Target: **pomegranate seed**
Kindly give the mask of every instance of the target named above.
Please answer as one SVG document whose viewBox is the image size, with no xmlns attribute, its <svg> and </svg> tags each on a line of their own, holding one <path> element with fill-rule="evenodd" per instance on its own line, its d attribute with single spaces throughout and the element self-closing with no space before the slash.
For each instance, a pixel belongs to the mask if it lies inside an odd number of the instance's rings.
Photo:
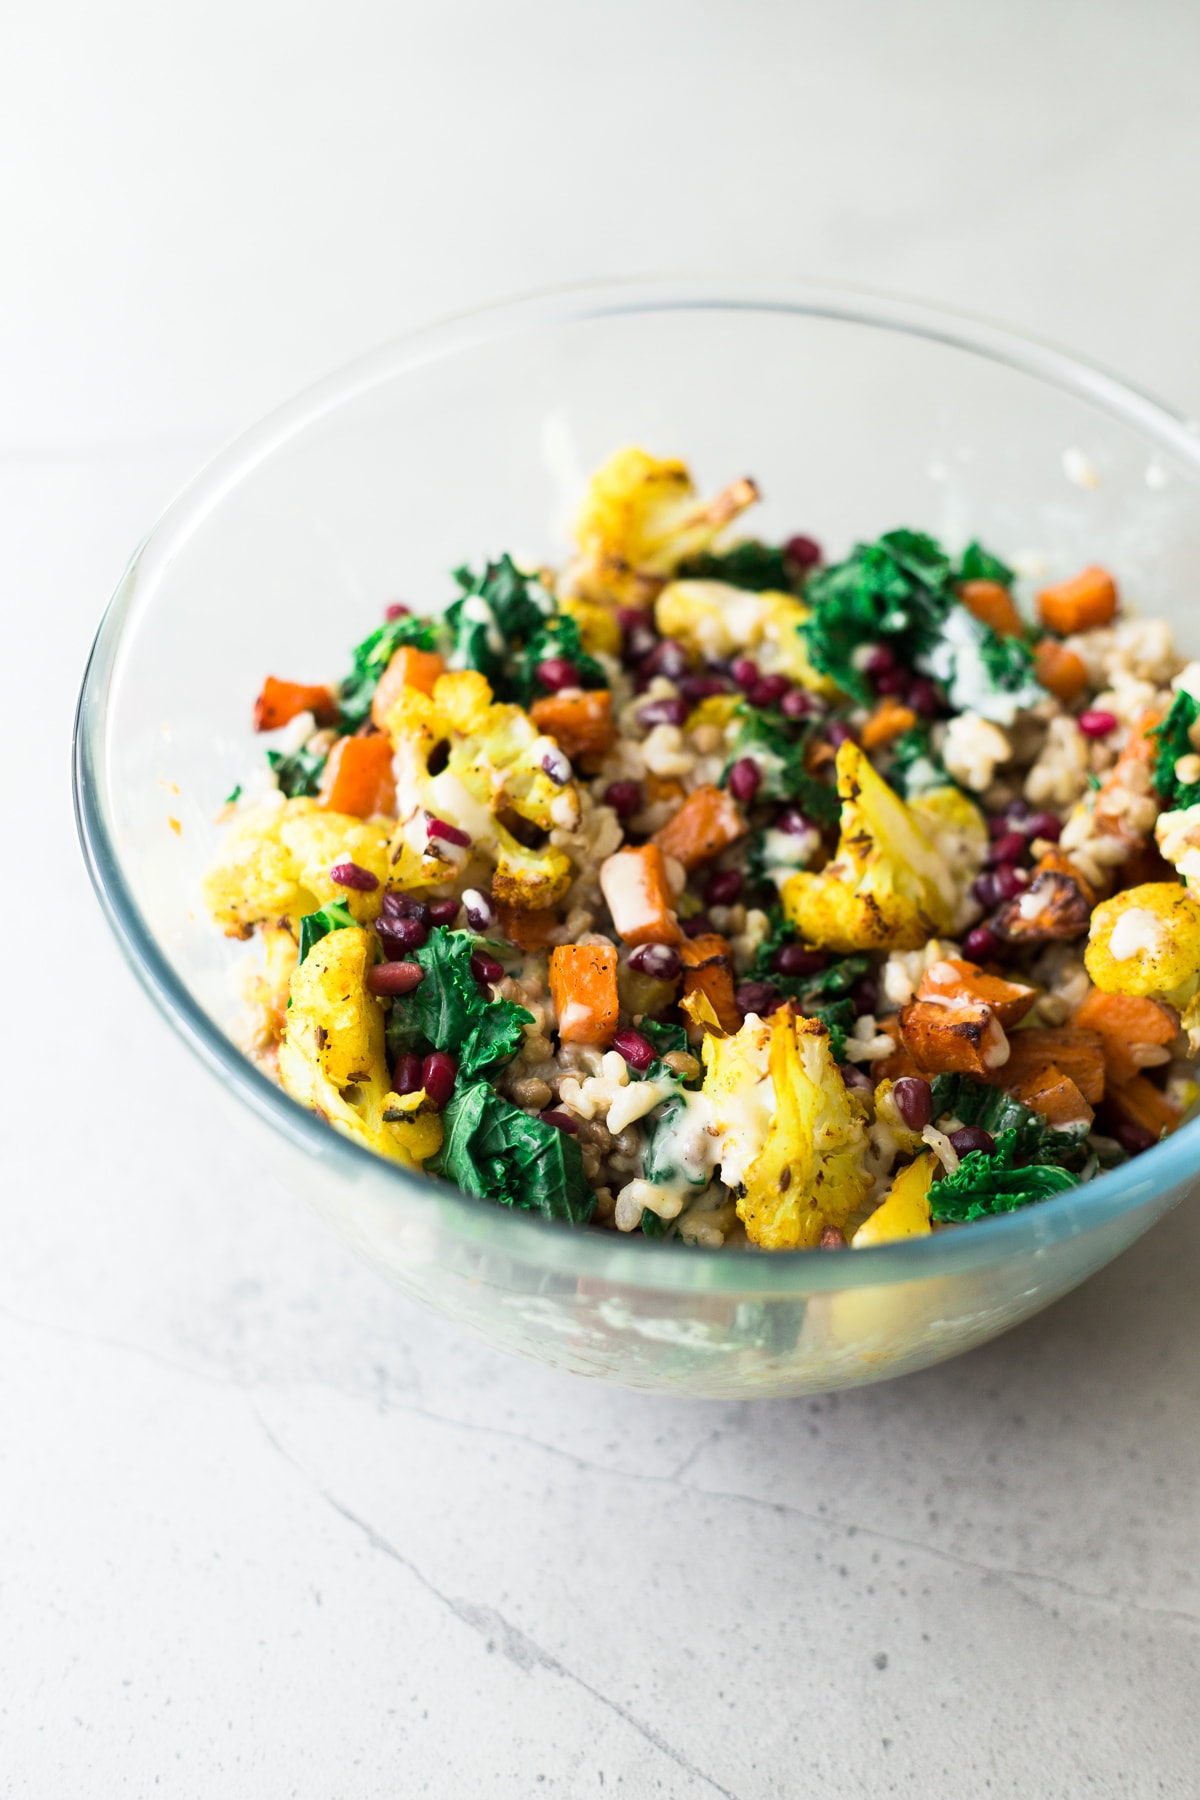
<svg viewBox="0 0 1200 1800">
<path fill-rule="evenodd" d="M 562 752 L 556 747 L 544 754 L 540 765 L 544 773 L 558 786 L 564 786 L 570 781 L 572 773 L 570 762 Z"/>
<path fill-rule="evenodd" d="M 1043 811 L 1032 815 L 1024 828 L 1030 839 L 1040 838 L 1050 842 L 1057 842 L 1063 829 L 1062 821 L 1055 814 Z"/>
<path fill-rule="evenodd" d="M 390 918 L 385 922 L 381 914 L 377 929 L 386 954 L 398 961 L 403 960 L 404 953 L 420 947 L 427 941 L 430 928 L 427 922 L 417 917 Z"/>
<path fill-rule="evenodd" d="M 711 922 L 705 913 L 701 913 L 680 922 L 684 933 L 690 940 L 711 933 L 713 928 Z"/>
<path fill-rule="evenodd" d="M 656 1053 L 652 1044 L 637 1031 L 628 1028 L 617 1031 L 613 1039 L 613 1047 L 631 1067 L 640 1072 L 644 1072 L 655 1059 Z"/>
<path fill-rule="evenodd" d="M 1027 872 L 1016 868 L 1010 864 L 1004 864 L 994 870 L 992 878 L 999 901 L 1007 901 L 1015 898 L 1024 891 L 1029 879 Z"/>
<path fill-rule="evenodd" d="M 842 721 L 830 721 L 826 728 L 826 735 L 830 744 L 836 749 L 840 748 L 844 743 L 857 741 L 856 736 L 852 728 Z"/>
<path fill-rule="evenodd" d="M 788 807 L 781 811 L 774 823 L 774 829 L 793 835 L 803 836 L 815 829 L 811 822 L 798 808 Z"/>
<path fill-rule="evenodd" d="M 539 1115 L 542 1121 L 567 1134 L 574 1135 L 578 1132 L 578 1121 L 571 1115 L 565 1112 L 556 1110 L 546 1110 Z"/>
<path fill-rule="evenodd" d="M 429 916 L 431 925 L 445 927 L 451 925 L 456 918 L 459 908 L 459 902 L 454 898 L 431 901 L 428 906 Z"/>
<path fill-rule="evenodd" d="M 1132 1121 L 1122 1121 L 1115 1126 L 1113 1134 L 1122 1147 L 1131 1155 L 1136 1155 L 1152 1147 L 1157 1140 L 1148 1129 Z"/>
<path fill-rule="evenodd" d="M 334 865 L 329 872 L 331 880 L 338 885 L 355 891 L 368 892 L 374 891 L 379 885 L 378 877 L 352 861 L 344 861 Z"/>
<path fill-rule="evenodd" d="M 1026 854 L 1029 843 L 1023 834 L 1015 832 L 1007 832 L 991 845 L 987 855 L 987 863 L 993 867 L 1002 864 L 1014 864 L 1020 862 Z"/>
<path fill-rule="evenodd" d="M 654 648 L 641 664 L 639 672 L 646 677 L 659 675 L 676 682 L 689 672 L 690 660 L 684 647 L 674 639 L 667 638 L 657 642 Z"/>
<path fill-rule="evenodd" d="M 470 958 L 471 972 L 481 984 L 494 985 L 503 979 L 505 973 L 503 965 L 495 958 L 482 951 L 475 951 Z"/>
<path fill-rule="evenodd" d="M 367 987 L 376 996 L 402 996 L 414 990 L 424 978 L 424 971 L 418 963 L 398 960 L 373 965 L 367 972 Z"/>
<path fill-rule="evenodd" d="M 469 847 L 471 843 L 469 835 L 451 824 L 440 819 L 432 818 L 427 821 L 427 834 L 430 839 L 437 839 L 459 847 Z"/>
<path fill-rule="evenodd" d="M 604 791 L 604 802 L 614 810 L 621 819 L 627 818 L 639 811 L 642 805 L 642 792 L 639 784 L 631 780 L 621 780 L 610 784 Z"/>
<path fill-rule="evenodd" d="M 917 677 L 909 686 L 906 697 L 907 704 L 919 717 L 928 718 L 935 716 L 940 704 L 938 692 L 933 682 L 926 677 Z"/>
<path fill-rule="evenodd" d="M 623 633 L 627 634 L 635 628 L 644 628 L 650 630 L 653 635 L 658 636 L 654 629 L 653 612 L 640 608 L 626 607 L 617 609 L 617 620 Z"/>
<path fill-rule="evenodd" d="M 784 716 L 791 719 L 798 719 L 808 716 L 818 709 L 817 705 L 812 696 L 800 688 L 791 688 L 781 699 L 780 708 Z"/>
<path fill-rule="evenodd" d="M 734 659 L 730 666 L 730 674 L 738 686 L 745 690 L 751 689 L 759 680 L 759 671 L 757 663 L 749 657 L 739 656 Z"/>
<path fill-rule="evenodd" d="M 623 643 L 622 659 L 626 666 L 635 667 L 647 661 L 654 652 L 659 641 L 656 634 L 645 622 L 625 628 Z"/>
<path fill-rule="evenodd" d="M 388 603 L 385 609 L 385 620 L 392 621 L 402 617 L 410 616 L 411 610 L 406 604 L 398 602 Z"/>
<path fill-rule="evenodd" d="M 823 554 L 820 544 L 810 536 L 803 534 L 796 534 L 787 540 L 784 549 L 785 557 L 802 570 L 808 570 L 821 562 Z"/>
<path fill-rule="evenodd" d="M 681 960 L 677 952 L 668 945 L 646 944 L 634 950 L 629 958 L 629 968 L 657 980 L 670 981 L 677 977 L 681 968 Z"/>
<path fill-rule="evenodd" d="M 1024 830 L 1026 820 L 1030 817 L 1031 811 L 1030 804 L 1022 797 L 1018 797 L 1009 803 L 1005 811 L 1005 815 L 1014 828 Z"/>
<path fill-rule="evenodd" d="M 786 976 L 797 977 L 817 974 L 826 968 L 827 959 L 821 952 L 808 949 L 798 944 L 786 944 L 775 952 L 772 961 L 772 968 L 777 972 Z"/>
<path fill-rule="evenodd" d="M 538 664 L 534 671 L 537 681 L 552 693 L 568 688 L 578 687 L 580 683 L 579 672 L 575 664 L 566 658 L 552 657 Z"/>
<path fill-rule="evenodd" d="M 457 1062 L 453 1056 L 443 1051 L 435 1051 L 425 1057 L 421 1070 L 421 1084 L 425 1091 L 427 1100 L 438 1111 L 443 1110 L 451 1098 L 457 1073 Z"/>
<path fill-rule="evenodd" d="M 680 696 L 655 700 L 640 710 L 637 716 L 639 724 L 648 729 L 663 725 L 681 727 L 686 721 L 690 708 L 688 702 Z"/>
<path fill-rule="evenodd" d="M 885 644 L 878 644 L 871 647 L 861 664 L 862 671 L 869 676 L 875 678 L 896 670 L 896 660 L 892 651 Z"/>
<path fill-rule="evenodd" d="M 752 758 L 744 757 L 736 760 L 730 769 L 728 777 L 728 788 L 731 795 L 738 801 L 744 804 L 751 804 L 762 782 L 762 775 L 758 765 Z"/>
<path fill-rule="evenodd" d="M 401 1095 L 419 1091 L 422 1085 L 421 1074 L 421 1059 L 416 1052 L 402 1054 L 396 1061 L 393 1076 L 393 1088 L 396 1093 Z"/>
<path fill-rule="evenodd" d="M 989 1155 L 995 1152 L 995 1139 L 982 1127 L 966 1126 L 950 1134 L 949 1141 L 958 1154 L 962 1156 L 978 1151 Z"/>
<path fill-rule="evenodd" d="M 729 689 L 729 683 L 725 678 L 717 675 L 698 675 L 683 678 L 679 684 L 682 695 L 691 702 L 695 703 L 710 697 L 727 693 Z"/>
<path fill-rule="evenodd" d="M 788 1008 L 791 1004 L 786 996 L 776 993 L 765 1005 L 760 1016 L 765 1018 L 769 1017 L 779 1010 Z"/>
<path fill-rule="evenodd" d="M 496 916 L 490 901 L 478 890 L 470 888 L 463 891 L 462 904 L 468 926 L 476 932 L 483 933 L 492 930 L 496 924 Z"/>
<path fill-rule="evenodd" d="M 764 981 L 750 981 L 739 984 L 735 992 L 735 1003 L 740 1013 L 744 1016 L 752 1012 L 761 1017 L 765 1008 L 776 996 L 777 992 L 773 985 Z"/>
<path fill-rule="evenodd" d="M 1009 834 L 1012 829 L 1012 822 L 1005 813 L 998 815 L 992 815 L 987 818 L 987 823 L 989 835 L 992 840 L 997 840 Z"/>
<path fill-rule="evenodd" d="M 874 685 L 876 693 L 881 696 L 898 696 L 905 692 L 910 683 L 911 677 L 905 669 L 895 668 L 874 677 Z"/>
<path fill-rule="evenodd" d="M 784 675 L 773 674 L 762 678 L 750 689 L 747 697 L 750 703 L 757 708 L 766 709 L 777 705 L 788 692 L 791 684 Z"/>
<path fill-rule="evenodd" d="M 731 906 L 739 897 L 743 884 L 743 877 L 741 872 L 737 870 L 717 871 L 710 876 L 705 888 L 704 896 L 707 904 L 717 906 Z"/>
<path fill-rule="evenodd" d="M 963 942 L 963 949 L 968 959 L 977 962 L 982 962 L 994 959 L 1001 949 L 1001 942 L 995 933 L 987 926 L 979 925 L 968 932 Z"/>
<path fill-rule="evenodd" d="M 1116 716 L 1107 710 L 1087 710 L 1078 715 L 1076 722 L 1081 732 L 1089 738 L 1101 738 L 1115 730 L 1118 724 Z"/>
<path fill-rule="evenodd" d="M 873 1014 L 877 1011 L 879 999 L 878 983 L 871 976 L 864 976 L 855 985 L 851 991 L 851 997 L 858 1012 Z"/>
<path fill-rule="evenodd" d="M 932 1092 L 930 1083 L 918 1077 L 900 1077 L 892 1084 L 892 1097 L 902 1120 L 911 1130 L 919 1132 L 932 1122 Z"/>
</svg>

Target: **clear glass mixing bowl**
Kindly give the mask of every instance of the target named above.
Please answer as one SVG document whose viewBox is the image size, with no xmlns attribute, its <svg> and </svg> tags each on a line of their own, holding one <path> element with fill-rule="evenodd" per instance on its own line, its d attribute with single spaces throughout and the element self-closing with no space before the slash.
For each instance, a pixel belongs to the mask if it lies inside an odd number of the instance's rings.
<svg viewBox="0 0 1200 1800">
<path fill-rule="evenodd" d="M 768 536 L 809 530 L 836 556 L 856 538 L 908 523 L 960 542 L 975 533 L 1003 554 L 1042 550 L 1050 574 L 1102 561 L 1144 612 L 1169 617 L 1185 646 L 1200 647 L 1192 584 L 1200 567 L 1200 440 L 1190 424 L 1114 379 L 1049 347 L 917 304 L 816 286 L 671 284 L 578 289 L 466 317 L 390 345 L 299 397 L 227 450 L 183 492 L 137 552 L 103 619 L 82 687 L 74 750 L 79 832 L 98 894 L 133 969 L 248 1129 L 247 1157 L 267 1162 L 400 1287 L 515 1352 L 636 1387 L 706 1395 L 764 1396 L 827 1389 L 907 1372 L 985 1341 L 1052 1301 L 1115 1256 L 1196 1185 L 1197 1122 L 1119 1171 L 1037 1207 L 920 1241 L 840 1254 L 722 1252 L 560 1227 L 486 1205 L 377 1161 L 300 1109 L 243 1058 L 235 1045 L 240 952 L 206 923 L 197 885 L 220 840 L 213 814 L 262 753 L 249 728 L 249 701 L 266 670 L 312 679 L 337 671 L 387 599 L 403 595 L 427 609 L 450 597 L 449 568 L 499 552 L 559 559 L 585 473 L 622 443 L 685 457 L 706 489 L 751 472 L 767 497 L 755 523 Z"/>
</svg>

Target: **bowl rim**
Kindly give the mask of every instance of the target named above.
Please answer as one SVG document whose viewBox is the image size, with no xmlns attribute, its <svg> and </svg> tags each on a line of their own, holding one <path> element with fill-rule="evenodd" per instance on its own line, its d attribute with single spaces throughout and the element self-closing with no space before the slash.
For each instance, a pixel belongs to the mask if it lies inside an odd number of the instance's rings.
<svg viewBox="0 0 1200 1800">
<path fill-rule="evenodd" d="M 1196 1170 L 1200 1118 L 1119 1168 L 1037 1205 L 972 1223 L 969 1229 L 862 1249 L 849 1260 L 804 1251 L 734 1252 L 624 1234 L 566 1230 L 557 1222 L 479 1201 L 442 1182 L 406 1171 L 336 1133 L 270 1082 L 198 1004 L 161 950 L 126 881 L 106 811 L 108 701 L 135 596 L 156 578 L 228 492 L 276 449 L 361 393 L 453 355 L 522 332 L 577 326 L 623 314 L 701 311 L 767 313 L 812 317 L 922 338 L 1019 371 L 1081 398 L 1137 430 L 1200 474 L 1200 426 L 1115 374 L 1050 342 L 971 314 L 868 288 L 815 280 L 746 280 L 649 278 L 572 284 L 460 313 L 403 334 L 311 385 L 232 440 L 181 489 L 137 546 L 100 620 L 81 683 L 72 736 L 72 786 L 77 832 L 96 895 L 130 967 L 163 1016 L 220 1084 L 314 1163 L 451 1234 L 476 1250 L 539 1264 L 547 1273 L 647 1292 L 777 1297 L 929 1279 L 1047 1250 L 1119 1218 L 1184 1185 Z"/>
</svg>

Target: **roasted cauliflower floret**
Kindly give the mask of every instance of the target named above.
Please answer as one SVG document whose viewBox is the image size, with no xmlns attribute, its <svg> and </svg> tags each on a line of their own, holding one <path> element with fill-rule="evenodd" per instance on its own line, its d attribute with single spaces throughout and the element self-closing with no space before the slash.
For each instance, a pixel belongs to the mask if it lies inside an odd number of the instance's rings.
<svg viewBox="0 0 1200 1800">
<path fill-rule="evenodd" d="M 1159 814 L 1154 833 L 1159 849 L 1165 860 L 1171 863 L 1185 880 L 1190 890 L 1200 892 L 1200 803 L 1189 807 Z"/>
<path fill-rule="evenodd" d="M 682 561 L 708 548 L 723 529 L 759 497 L 753 481 L 737 480 L 707 503 L 698 502 L 687 466 L 678 460 L 659 461 L 636 447 L 617 451 L 592 478 L 575 530 L 582 555 L 564 575 L 564 591 L 579 598 L 630 606 L 647 606 Z"/>
<path fill-rule="evenodd" d="M 741 654 L 753 656 L 764 674 L 781 673 L 813 692 L 833 695 L 837 685 L 812 667 L 800 629 L 812 609 L 791 594 L 774 591 L 752 592 L 717 580 L 687 579 L 668 583 L 655 603 L 655 620 L 661 634 L 678 640 L 698 658 L 718 660 Z"/>
<path fill-rule="evenodd" d="M 1084 961 L 1088 974 L 1102 991 L 1158 999 L 1184 1009 L 1200 990 L 1200 900 L 1187 888 L 1171 883 L 1150 883 L 1122 891 L 1094 909 Z M 1192 1017 L 1185 1017 L 1184 1024 L 1191 1026 Z"/>
<path fill-rule="evenodd" d="M 863 1166 L 867 1139 L 863 1116 L 852 1104 L 833 1058 L 824 1026 L 781 1007 L 767 1022 L 750 1016 L 737 1034 L 724 1039 L 706 1035 L 702 1052 L 706 1068 L 703 1091 L 712 1106 L 714 1127 L 719 1135 L 722 1181 L 740 1190 L 736 1209 L 752 1242 L 766 1249 L 813 1248 L 826 1224 L 841 1227 L 863 1200 L 871 1181 Z"/>
<path fill-rule="evenodd" d="M 782 885 L 784 912 L 807 942 L 839 952 L 914 949 L 951 929 L 959 907 L 960 889 L 948 860 L 936 847 L 926 795 L 924 820 L 887 785 L 858 746 L 848 741 L 839 748 L 837 759 L 838 790 L 843 802 L 838 855 L 819 873 L 797 872 Z"/>
<path fill-rule="evenodd" d="M 294 922 L 332 899 L 342 900 L 357 920 L 368 923 L 378 914 L 389 867 L 387 830 L 353 816 L 320 809 L 314 799 L 299 797 L 277 804 L 263 804 L 238 817 L 226 837 L 218 861 L 204 879 L 204 896 L 212 916 L 229 936 L 248 937 L 261 922 L 286 918 Z M 331 868 L 348 860 L 376 875 L 380 887 L 368 894 L 343 888 L 331 879 Z"/>
<path fill-rule="evenodd" d="M 399 1097 L 390 1091 L 382 1005 L 366 988 L 366 973 L 374 958 L 374 936 L 365 929 L 347 928 L 332 932 L 318 942 L 292 976 L 289 1005 L 278 1061 L 281 1085 L 294 1100 L 326 1117 L 336 1128 L 374 1152 L 417 1169 L 442 1146 L 442 1125 L 437 1114 L 412 1112 L 413 1096 Z"/>
</svg>

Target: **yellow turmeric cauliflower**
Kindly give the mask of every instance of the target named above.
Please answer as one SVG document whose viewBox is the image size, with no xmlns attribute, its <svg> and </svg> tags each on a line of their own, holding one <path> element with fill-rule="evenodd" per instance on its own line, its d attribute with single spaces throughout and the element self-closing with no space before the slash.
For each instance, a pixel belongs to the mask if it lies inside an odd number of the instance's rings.
<svg viewBox="0 0 1200 1800">
<path fill-rule="evenodd" d="M 385 725 L 395 747 L 398 819 L 391 841 L 393 884 L 407 890 L 432 886 L 458 875 L 463 864 L 441 839 L 429 838 L 429 820 L 441 819 L 467 834 L 475 851 L 496 863 L 495 891 L 505 902 L 528 909 L 549 907 L 561 899 L 572 879 L 569 858 L 558 848 L 526 849 L 500 821 L 503 814 L 514 814 L 544 831 L 574 829 L 580 818 L 580 797 L 568 763 L 551 738 L 541 734 L 522 707 L 495 703 L 487 679 L 472 670 L 441 675 L 431 696 L 407 686 L 386 715 Z M 436 774 L 429 770 L 435 751 L 443 765 Z"/>
<path fill-rule="evenodd" d="M 378 914 L 389 869 L 387 830 L 353 816 L 320 809 L 312 798 L 298 797 L 283 802 L 255 807 L 237 818 L 224 841 L 218 861 L 204 878 L 203 891 L 211 915 L 229 936 L 248 937 L 259 924 L 286 918 L 294 922 L 331 900 L 341 900 L 359 922 L 371 922 Z M 345 889 L 331 880 L 330 870 L 341 861 L 352 861 L 376 876 L 381 886 L 369 894 Z"/>
<path fill-rule="evenodd" d="M 781 1008 L 766 1022 L 751 1017 L 736 1034 L 723 1040 L 707 1034 L 701 1051 L 707 1068 L 702 1090 L 712 1106 L 714 1127 L 720 1136 L 721 1180 L 740 1190 L 736 1209 L 752 1242 L 765 1249 L 813 1248 L 826 1224 L 841 1227 L 863 1200 L 871 1181 L 863 1166 L 867 1140 L 864 1118 L 853 1105 L 830 1052 L 828 1034 L 822 1025 Z"/>
<path fill-rule="evenodd" d="M 292 976 L 289 1007 L 278 1059 L 280 1082 L 287 1093 L 304 1106 L 321 1114 L 339 1131 L 371 1150 L 416 1170 L 441 1147 L 443 1132 L 438 1114 L 413 1112 L 414 1096 L 399 1097 L 389 1090 L 383 1010 L 364 982 L 374 955 L 372 934 L 363 928 L 346 928 L 332 932 L 318 942 Z M 405 1113 L 399 1120 L 386 1117 L 388 1113 Z"/>
<path fill-rule="evenodd" d="M 687 466 L 679 460 L 657 460 L 644 451 L 633 447 L 616 452 L 593 476 L 575 530 L 582 555 L 565 575 L 564 590 L 584 599 L 628 606 L 646 606 L 683 560 L 708 548 L 721 531 L 759 496 L 753 481 L 737 480 L 706 504 L 698 502 Z"/>
<path fill-rule="evenodd" d="M 687 579 L 668 583 L 655 602 L 655 621 L 661 634 L 676 639 L 698 657 L 713 661 L 740 655 L 753 656 L 764 674 L 782 673 L 812 692 L 833 695 L 838 691 L 835 683 L 812 667 L 800 629 L 812 610 L 795 596 L 779 591 L 751 592 L 717 580 Z"/>
<path fill-rule="evenodd" d="M 1124 890 L 1097 906 L 1092 915 L 1084 962 L 1090 978 L 1101 991 L 1158 999 L 1183 1008 L 1200 990 L 1200 899 L 1187 888 L 1171 883 L 1150 883 Z"/>
<path fill-rule="evenodd" d="M 960 889 L 951 865 L 936 846 L 928 796 L 924 797 L 925 821 L 889 787 L 857 745 L 848 741 L 839 748 L 837 759 L 838 790 L 842 800 L 840 843 L 835 857 L 819 874 L 800 870 L 784 883 L 781 896 L 785 913 L 807 942 L 842 953 L 864 950 L 915 949 L 950 930 L 959 907 Z"/>
</svg>

